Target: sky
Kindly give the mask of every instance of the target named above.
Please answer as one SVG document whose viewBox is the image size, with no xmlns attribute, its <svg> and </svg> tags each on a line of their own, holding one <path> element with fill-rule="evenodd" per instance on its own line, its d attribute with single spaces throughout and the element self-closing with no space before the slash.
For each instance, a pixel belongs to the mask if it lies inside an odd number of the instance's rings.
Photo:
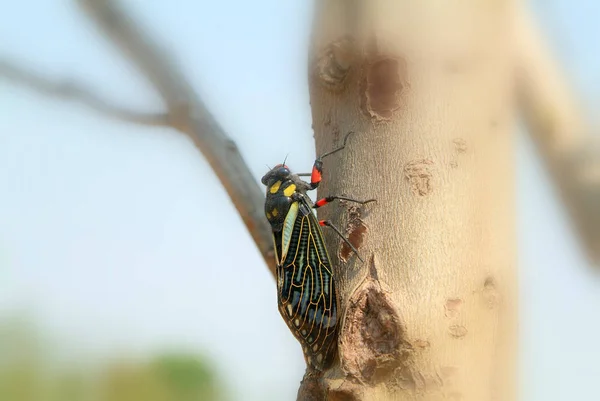
<svg viewBox="0 0 600 401">
<path fill-rule="evenodd" d="M 235 400 L 293 400 L 304 369 L 301 351 L 277 312 L 274 283 L 234 208 L 204 159 L 187 138 L 171 130 L 115 122 L 76 104 L 49 99 L 0 79 L 0 317 L 18 313 L 30 314 L 68 357 L 144 354 L 158 350 L 181 348 L 209 355 L 228 382 Z M 314 154 L 305 67 L 312 3 L 304 1 L 234 0 L 216 2 L 160 0 L 128 0 L 127 5 L 181 67 L 223 127 L 237 143 L 258 183 L 268 164 L 273 164 L 289 153 L 288 164 L 304 171 L 312 165 Z M 520 373 L 523 401 L 599 400 L 600 343 L 600 279 L 592 274 L 528 137 L 520 133 L 517 150 L 518 232 L 521 311 Z M 139 74 L 98 32 L 70 0 L 7 2 L 0 16 L 0 56 L 22 62 L 50 76 L 77 78 L 114 102 L 145 110 L 161 110 L 160 100 Z M 553 49 L 590 112 L 600 106 L 600 58 L 598 51 L 600 4 L 594 0 L 536 0 L 531 2 Z"/>
</svg>

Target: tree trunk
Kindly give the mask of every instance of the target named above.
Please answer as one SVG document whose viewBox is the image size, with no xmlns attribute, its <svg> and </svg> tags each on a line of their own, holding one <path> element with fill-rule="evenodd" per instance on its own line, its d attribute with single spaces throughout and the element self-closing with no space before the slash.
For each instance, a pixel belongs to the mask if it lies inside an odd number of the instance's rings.
<svg viewBox="0 0 600 401">
<path fill-rule="evenodd" d="M 517 299 L 512 97 L 512 28 L 513 6 L 509 0 L 466 0 L 459 2 L 392 0 L 324 0 L 317 3 L 311 55 L 310 91 L 317 155 L 335 148 L 351 130 L 347 148 L 324 160 L 324 177 L 318 196 L 344 195 L 359 199 L 376 198 L 378 202 L 360 207 L 342 201 L 342 213 L 333 205 L 319 210 L 320 218 L 329 218 L 345 231 L 365 261 L 361 263 L 335 235 L 327 232 L 344 314 L 339 336 L 339 359 L 322 377 L 305 376 L 298 398 L 304 400 L 445 400 L 466 401 L 515 400 L 515 375 Z"/>
</svg>

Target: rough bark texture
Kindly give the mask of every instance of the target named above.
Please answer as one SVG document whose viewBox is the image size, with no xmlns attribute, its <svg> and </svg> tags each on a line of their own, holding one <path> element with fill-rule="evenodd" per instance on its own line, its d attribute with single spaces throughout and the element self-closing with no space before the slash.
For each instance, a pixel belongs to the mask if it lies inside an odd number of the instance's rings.
<svg viewBox="0 0 600 401">
<path fill-rule="evenodd" d="M 468 401 L 515 400 L 516 280 L 512 99 L 511 2 L 498 0 L 467 0 L 460 2 L 389 0 L 325 0 L 317 3 L 311 58 L 311 100 L 317 155 L 337 146 L 348 131 L 354 131 L 346 150 L 326 159 L 319 197 L 342 194 L 360 199 L 378 198 L 377 204 L 361 207 L 340 203 L 348 213 L 336 213 L 331 206 L 319 210 L 320 218 L 331 218 L 339 227 L 346 227 L 348 236 L 366 261 L 363 265 L 334 235 L 326 234 L 334 258 L 344 314 L 339 341 L 339 359 L 321 378 L 305 377 L 298 399 L 359 400 L 443 400 Z"/>
</svg>

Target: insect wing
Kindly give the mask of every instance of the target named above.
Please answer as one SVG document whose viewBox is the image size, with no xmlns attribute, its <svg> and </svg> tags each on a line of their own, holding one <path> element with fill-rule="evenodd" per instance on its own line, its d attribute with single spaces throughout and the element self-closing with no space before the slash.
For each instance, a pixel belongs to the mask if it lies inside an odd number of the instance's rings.
<svg viewBox="0 0 600 401">
<path fill-rule="evenodd" d="M 283 225 L 282 238 L 282 251 L 280 261 L 285 261 L 292 240 L 294 227 L 297 218 L 299 207 L 299 202 L 296 201 L 291 204 Z"/>
<path fill-rule="evenodd" d="M 273 232 L 273 238 L 276 262 L 278 266 L 285 260 L 292 238 L 293 230 L 299 207 L 299 203 L 296 201 L 291 204 L 283 223 L 282 231 Z"/>
<path fill-rule="evenodd" d="M 292 225 L 290 225 L 289 238 L 286 242 L 287 217 L 278 251 L 282 250 L 282 256 L 278 265 L 278 297 L 280 311 L 289 327 L 302 344 L 305 356 L 309 364 L 319 369 L 323 368 L 330 358 L 335 344 L 335 333 L 337 326 L 337 305 L 336 294 L 329 257 L 318 222 L 307 201 L 302 200 L 295 202 L 298 208 Z"/>
</svg>

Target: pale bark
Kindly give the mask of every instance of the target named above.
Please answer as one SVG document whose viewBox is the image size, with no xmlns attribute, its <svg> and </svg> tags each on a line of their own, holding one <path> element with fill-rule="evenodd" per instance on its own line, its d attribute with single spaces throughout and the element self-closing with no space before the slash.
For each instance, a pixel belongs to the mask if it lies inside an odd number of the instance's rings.
<svg viewBox="0 0 600 401">
<path fill-rule="evenodd" d="M 321 378 L 306 377 L 298 399 L 309 399 L 319 393 L 331 400 L 441 400 L 482 401 L 515 399 L 516 305 L 516 275 L 512 92 L 512 2 L 495 0 L 454 2 L 393 0 L 328 0 L 317 3 L 311 69 L 311 99 L 317 154 L 335 147 L 346 132 L 355 131 L 346 150 L 327 159 L 319 197 L 341 193 L 359 199 L 377 198 L 377 204 L 358 209 L 345 205 L 351 216 L 331 210 L 336 206 L 320 209 L 321 215 L 348 229 L 348 234 L 367 262 L 363 264 L 351 256 L 334 235 L 327 235 L 335 263 L 345 317 L 340 334 L 340 361 Z M 377 79 L 375 68 L 389 68 Z"/>
</svg>

